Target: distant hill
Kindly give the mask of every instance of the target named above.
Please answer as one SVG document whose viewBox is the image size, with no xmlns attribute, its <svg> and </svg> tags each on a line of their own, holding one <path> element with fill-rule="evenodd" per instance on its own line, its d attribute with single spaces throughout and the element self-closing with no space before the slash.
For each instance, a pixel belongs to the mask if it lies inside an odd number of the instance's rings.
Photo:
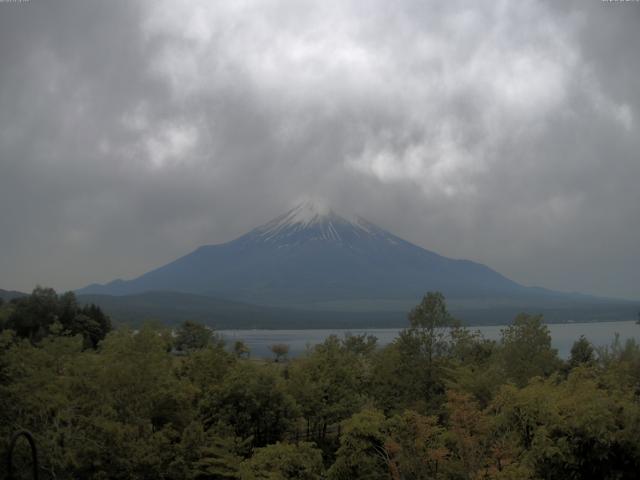
<svg viewBox="0 0 640 480">
<path fill-rule="evenodd" d="M 29 295 L 26 293 L 21 292 L 17 291 L 12 291 L 0 289 L 0 296 L 4 301 L 8 301 L 15 298 L 19 298 L 24 297 Z"/>
<path fill-rule="evenodd" d="M 317 309 L 309 310 L 255 305 L 218 299 L 212 297 L 176 292 L 147 292 L 138 294 L 120 296 L 98 295 L 78 295 L 79 302 L 85 304 L 94 303 L 100 305 L 112 318 L 116 324 L 140 325 L 147 321 L 158 321 L 167 325 L 175 325 L 186 320 L 198 321 L 218 329 L 244 329 L 265 328 L 270 329 L 360 328 L 406 327 L 408 308 L 404 310 L 379 309 L 368 311 L 342 309 L 338 310 Z M 469 306 L 449 301 L 451 313 L 467 325 L 507 324 L 522 311 L 534 314 L 543 313 L 548 323 L 594 321 L 610 321 L 634 318 L 635 312 L 634 305 L 617 303 L 568 307 L 561 305 L 546 307 L 532 306 Z"/>
<path fill-rule="evenodd" d="M 175 325 L 185 320 L 197 321 L 221 329 L 285 328 L 292 329 L 317 328 L 360 328 L 391 326 L 404 326 L 406 322 L 406 312 L 357 312 L 341 311 L 333 312 L 289 309 L 254 305 L 218 299 L 212 297 L 176 292 L 145 292 L 145 293 L 122 296 L 96 295 L 78 295 L 78 302 L 85 304 L 93 303 L 99 305 L 118 323 L 133 325 L 140 325 L 147 321 L 158 321 L 168 325 Z"/>
<path fill-rule="evenodd" d="M 81 295 L 129 296 L 126 300 L 109 300 L 114 307 L 141 315 L 146 312 L 174 311 L 175 315 L 186 309 L 193 315 L 216 311 L 224 318 L 237 318 L 239 323 L 246 324 L 245 312 L 252 311 L 257 318 L 272 319 L 275 312 L 294 323 L 301 317 L 315 318 L 315 312 L 323 312 L 325 320 L 387 314 L 390 323 L 402 312 L 403 316 L 428 291 L 442 291 L 453 309 L 486 323 L 500 323 L 496 312 L 516 312 L 533 308 L 567 320 L 635 319 L 635 305 L 631 303 L 520 285 L 488 267 L 472 261 L 447 258 L 410 243 L 359 217 L 348 219 L 316 204 L 305 203 L 228 243 L 204 246 L 170 263 L 131 280 L 116 280 L 104 285 L 94 284 L 77 291 Z M 144 301 L 135 295 L 156 291 Z M 194 295 L 194 297 L 176 297 L 177 293 Z M 297 317 L 285 313 L 297 309 Z"/>
</svg>

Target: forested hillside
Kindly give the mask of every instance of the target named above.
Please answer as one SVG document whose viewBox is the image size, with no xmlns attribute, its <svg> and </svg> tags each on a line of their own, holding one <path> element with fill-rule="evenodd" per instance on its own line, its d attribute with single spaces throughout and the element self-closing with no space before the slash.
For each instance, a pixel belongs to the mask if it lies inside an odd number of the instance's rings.
<svg viewBox="0 0 640 480">
<path fill-rule="evenodd" d="M 299 359 L 287 360 L 286 346 L 274 346 L 274 359 L 256 359 L 241 342 L 226 346 L 213 332 L 198 324 L 186 323 L 174 332 L 150 324 L 136 331 L 123 328 L 110 331 L 107 315 L 74 306 L 73 298 L 42 290 L 35 296 L 0 305 L 0 453 L 4 460 L 9 436 L 21 428 L 33 432 L 39 451 L 40 478 L 137 479 L 635 479 L 640 468 L 640 348 L 634 341 L 595 351 L 585 339 L 577 339 L 568 361 L 562 361 L 551 347 L 549 332 L 539 316 L 520 315 L 503 331 L 501 340 L 494 343 L 455 323 L 440 294 L 429 294 L 410 312 L 407 327 L 393 343 L 381 349 L 372 336 L 331 337 Z M 30 479 L 27 445 L 20 442 L 14 456 L 17 469 Z M 0 478 L 7 478 L 3 464 Z"/>
</svg>

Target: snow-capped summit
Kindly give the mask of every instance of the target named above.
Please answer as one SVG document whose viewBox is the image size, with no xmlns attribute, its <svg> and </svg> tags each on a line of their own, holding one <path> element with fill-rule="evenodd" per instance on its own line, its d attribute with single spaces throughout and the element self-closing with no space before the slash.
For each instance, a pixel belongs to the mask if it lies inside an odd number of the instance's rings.
<svg viewBox="0 0 640 480">
<path fill-rule="evenodd" d="M 297 205 L 292 209 L 256 229 L 261 232 L 266 236 L 288 229 L 293 229 L 300 230 L 331 222 L 334 219 L 340 218 L 327 204 L 308 200 Z"/>
<path fill-rule="evenodd" d="M 305 226 L 318 222 L 334 214 L 333 210 L 325 203 L 317 200 L 305 200 L 277 219 L 282 219 L 280 223 L 290 225 L 301 224 Z"/>
<path fill-rule="evenodd" d="M 338 214 L 325 203 L 307 200 L 299 204 L 288 212 L 257 228 L 253 231 L 260 240 L 273 243 L 278 242 L 286 244 L 293 242 L 299 243 L 303 241 L 320 240 L 336 242 L 345 242 L 366 235 L 380 235 L 383 231 L 375 228 L 372 224 L 357 216 L 350 218 Z"/>
</svg>

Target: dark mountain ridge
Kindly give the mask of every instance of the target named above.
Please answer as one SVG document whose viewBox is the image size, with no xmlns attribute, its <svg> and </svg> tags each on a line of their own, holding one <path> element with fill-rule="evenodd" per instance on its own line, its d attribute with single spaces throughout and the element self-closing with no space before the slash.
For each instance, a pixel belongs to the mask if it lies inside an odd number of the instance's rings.
<svg viewBox="0 0 640 480">
<path fill-rule="evenodd" d="M 5 301 L 9 301 L 16 298 L 19 298 L 27 296 L 29 294 L 18 291 L 0 289 L 0 298 Z"/>
</svg>

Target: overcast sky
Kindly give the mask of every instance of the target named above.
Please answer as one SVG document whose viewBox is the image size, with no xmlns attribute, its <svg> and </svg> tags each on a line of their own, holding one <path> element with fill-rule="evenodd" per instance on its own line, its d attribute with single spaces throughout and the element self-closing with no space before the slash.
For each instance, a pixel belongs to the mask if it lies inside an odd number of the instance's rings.
<svg viewBox="0 0 640 480">
<path fill-rule="evenodd" d="M 228 241 L 283 212 L 304 197 L 324 198 L 339 212 L 356 213 L 406 239 L 441 254 L 481 262 L 526 285 L 640 299 L 640 2 L 566 1 L 391 1 L 387 0 L 257 1 L 32 1 L 0 4 L 0 288 L 30 290 L 38 283 L 63 290 L 119 278 L 131 278 L 191 251 L 199 245 Z"/>
</svg>

